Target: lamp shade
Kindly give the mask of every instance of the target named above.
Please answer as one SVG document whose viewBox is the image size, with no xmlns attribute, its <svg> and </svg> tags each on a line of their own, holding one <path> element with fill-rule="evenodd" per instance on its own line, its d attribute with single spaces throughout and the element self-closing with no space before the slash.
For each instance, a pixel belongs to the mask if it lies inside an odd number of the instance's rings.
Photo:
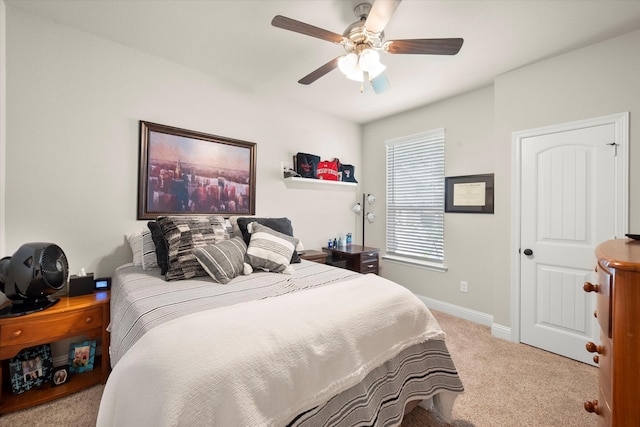
<svg viewBox="0 0 640 427">
<path fill-rule="evenodd" d="M 353 52 L 341 57 L 338 61 L 338 67 L 343 74 L 349 79 L 362 82 L 364 79 L 363 75 L 363 71 L 359 65 L 358 56 Z"/>
</svg>

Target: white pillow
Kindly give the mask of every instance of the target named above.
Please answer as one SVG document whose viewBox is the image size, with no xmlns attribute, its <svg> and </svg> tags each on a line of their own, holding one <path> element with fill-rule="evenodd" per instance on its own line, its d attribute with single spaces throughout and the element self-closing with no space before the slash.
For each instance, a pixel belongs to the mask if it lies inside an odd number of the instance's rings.
<svg viewBox="0 0 640 427">
<path fill-rule="evenodd" d="M 137 266 L 142 266 L 142 231 L 136 232 L 126 235 L 129 244 L 133 254 L 133 264 Z"/>
</svg>

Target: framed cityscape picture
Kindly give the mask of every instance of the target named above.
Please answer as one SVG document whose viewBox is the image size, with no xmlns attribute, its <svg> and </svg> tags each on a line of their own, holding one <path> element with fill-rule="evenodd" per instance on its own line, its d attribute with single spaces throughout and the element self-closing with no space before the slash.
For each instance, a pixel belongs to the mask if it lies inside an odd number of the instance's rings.
<svg viewBox="0 0 640 427">
<path fill-rule="evenodd" d="M 140 154 L 138 192 L 138 219 L 153 219 L 161 215 L 255 215 L 256 167 L 256 143 L 249 142 L 142 121 L 140 121 Z"/>
</svg>

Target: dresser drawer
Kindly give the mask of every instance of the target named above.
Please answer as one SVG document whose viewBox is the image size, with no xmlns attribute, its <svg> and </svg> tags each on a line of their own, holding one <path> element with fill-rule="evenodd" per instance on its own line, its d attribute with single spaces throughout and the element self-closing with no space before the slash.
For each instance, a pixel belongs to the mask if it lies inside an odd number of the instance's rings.
<svg viewBox="0 0 640 427">
<path fill-rule="evenodd" d="M 598 291 L 596 301 L 597 318 L 601 328 L 607 335 L 610 339 L 612 336 L 612 301 L 613 297 L 612 292 L 613 291 L 612 286 L 613 276 L 603 267 L 598 265 Z"/>
<path fill-rule="evenodd" d="M 0 330 L 0 340 L 3 347 L 12 345 L 25 344 L 32 342 L 64 335 L 68 335 L 78 332 L 84 331 L 102 326 L 102 307 L 91 308 L 91 309 L 66 312 L 53 315 L 34 318 L 21 318 L 21 322 L 15 322 L 15 324 L 3 325 Z"/>
</svg>

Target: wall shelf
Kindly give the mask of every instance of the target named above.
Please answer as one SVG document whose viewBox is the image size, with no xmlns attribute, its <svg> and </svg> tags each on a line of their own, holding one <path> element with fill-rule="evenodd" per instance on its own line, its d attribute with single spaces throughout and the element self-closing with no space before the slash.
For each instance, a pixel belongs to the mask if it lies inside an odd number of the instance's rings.
<svg viewBox="0 0 640 427">
<path fill-rule="evenodd" d="M 288 178 L 283 178 L 285 182 L 296 183 L 302 183 L 312 185 L 321 185 L 334 186 L 353 187 L 357 187 L 357 183 L 325 180 L 308 178 L 294 177 L 286 177 Z"/>
<path fill-rule="evenodd" d="M 293 162 L 281 162 L 280 173 L 286 185 L 296 185 L 301 184 L 305 186 L 326 187 L 324 188 L 333 187 L 337 187 L 345 189 L 350 188 L 357 188 L 358 183 L 338 181 L 334 181 L 299 177 L 285 177 L 282 175 L 284 171 L 288 170 L 293 169 Z"/>
</svg>

